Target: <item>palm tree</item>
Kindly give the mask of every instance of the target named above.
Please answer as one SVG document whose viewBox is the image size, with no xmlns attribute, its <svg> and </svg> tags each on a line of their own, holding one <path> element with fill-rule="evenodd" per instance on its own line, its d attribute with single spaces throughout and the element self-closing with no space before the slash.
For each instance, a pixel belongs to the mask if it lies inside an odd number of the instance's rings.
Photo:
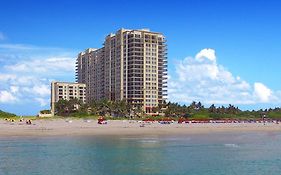
<svg viewBox="0 0 281 175">
<path fill-rule="evenodd" d="M 68 102 L 68 106 L 70 110 L 70 112 L 77 111 L 78 111 L 82 104 L 82 103 L 79 99 L 75 98 L 74 99 L 70 99 Z"/>
<path fill-rule="evenodd" d="M 216 108 L 214 104 L 212 104 L 209 108 L 209 112 L 213 113 L 216 112 Z"/>
<path fill-rule="evenodd" d="M 55 108 L 56 114 L 63 116 L 65 116 L 69 114 L 69 110 L 70 110 L 69 106 L 69 102 L 66 100 L 63 99 L 59 100 L 57 103 L 56 101 Z"/>
<path fill-rule="evenodd" d="M 138 106 L 132 109 L 133 110 L 133 114 L 134 118 L 136 115 L 139 119 L 140 118 L 144 115 L 144 111 L 141 106 Z"/>
<path fill-rule="evenodd" d="M 116 103 L 117 107 L 117 111 L 115 112 L 117 112 L 117 116 L 120 117 L 129 117 L 132 109 L 132 106 L 125 101 L 127 100 L 120 100 L 122 101 L 117 101 Z"/>
<path fill-rule="evenodd" d="M 104 99 L 100 101 L 99 102 L 98 106 L 99 114 L 102 115 L 111 115 L 112 110 L 113 106 L 112 108 L 112 103 L 109 101 L 105 99 Z"/>
</svg>

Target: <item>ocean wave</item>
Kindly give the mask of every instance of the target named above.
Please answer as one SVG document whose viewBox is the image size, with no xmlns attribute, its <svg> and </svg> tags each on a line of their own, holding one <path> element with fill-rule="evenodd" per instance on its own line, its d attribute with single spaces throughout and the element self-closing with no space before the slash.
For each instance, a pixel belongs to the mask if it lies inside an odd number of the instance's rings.
<svg viewBox="0 0 281 175">
<path fill-rule="evenodd" d="M 156 140 L 140 140 L 137 142 L 146 143 L 158 143 L 160 141 Z"/>
<path fill-rule="evenodd" d="M 159 138 L 156 137 L 122 137 L 118 139 L 122 140 L 154 140 Z"/>
<path fill-rule="evenodd" d="M 223 145 L 226 147 L 237 148 L 239 147 L 239 145 L 231 143 L 228 143 Z"/>
</svg>

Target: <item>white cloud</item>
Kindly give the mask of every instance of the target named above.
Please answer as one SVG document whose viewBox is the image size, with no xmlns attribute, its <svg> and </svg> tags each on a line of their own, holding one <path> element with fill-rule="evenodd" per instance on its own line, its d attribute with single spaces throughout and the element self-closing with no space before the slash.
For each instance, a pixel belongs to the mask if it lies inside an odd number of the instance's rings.
<svg viewBox="0 0 281 175">
<path fill-rule="evenodd" d="M 5 74 L 1 73 L 0 76 L 0 82 L 4 82 L 13 80 L 17 77 L 16 76 L 15 74 Z"/>
<path fill-rule="evenodd" d="M 240 76 L 235 76 L 223 66 L 217 63 L 215 50 L 211 49 L 202 49 L 194 58 L 188 57 L 183 60 L 178 61 L 175 65 L 176 73 L 175 77 L 169 77 L 168 82 L 168 99 L 177 102 L 189 103 L 193 101 L 200 101 L 209 104 L 246 104 L 269 103 L 280 102 L 281 100 L 280 96 L 261 83 L 255 83 L 254 86 L 245 81 Z"/>
<path fill-rule="evenodd" d="M 44 106 L 48 105 L 50 100 L 50 84 L 52 80 L 63 81 L 73 81 L 75 76 L 75 58 L 78 51 L 59 48 L 53 48 L 22 44 L 0 44 L 0 78 L 1 106 L 12 102 L 18 114 L 23 114 L 19 111 L 28 111 L 29 115 L 37 113 L 39 111 L 32 111 L 28 109 L 32 103 L 33 104 L 31 108 L 40 110 Z M 27 104 L 25 109 L 21 107 Z M 22 106 L 19 108 L 16 106 L 18 105 Z"/>
<path fill-rule="evenodd" d="M 0 77 L 0 82 L 1 84 L 0 89 L 1 93 L 3 90 L 4 94 L 4 98 L 7 99 L 7 98 L 12 96 L 16 98 L 17 99 L 21 99 L 21 100 L 17 102 L 21 103 L 25 101 L 30 101 L 30 99 L 43 98 L 49 98 L 50 94 L 50 84 L 51 80 L 35 76 L 37 75 L 32 76 L 7 74 L 1 74 Z M 9 101 L 8 100 L 2 100 L 2 103 L 9 103 Z M 13 101 L 16 102 L 14 99 Z M 6 93 L 8 92 L 9 94 Z"/>
<path fill-rule="evenodd" d="M 192 81 L 199 79 L 205 78 L 216 79 L 219 69 L 218 71 L 218 66 L 213 62 L 202 62 L 192 58 L 189 57 L 181 61 L 177 64 L 176 71 L 179 76 L 180 80 L 185 81 L 183 80 Z M 186 66 L 188 66 L 188 70 L 187 68 Z"/>
<path fill-rule="evenodd" d="M 39 107 L 43 107 L 49 104 L 50 98 L 50 84 L 51 80 L 47 78 L 47 79 L 42 78 L 34 76 L 29 76 L 25 77 L 25 75 L 19 76 L 21 75 L 13 76 L 12 76 L 2 74 L 2 77 L 6 77 L 1 79 L 3 80 L 2 81 L 3 85 L 6 84 L 6 86 L 1 86 L 0 89 L 1 94 L 0 95 L 0 103 L 5 104 L 13 103 L 15 106 L 18 104 L 30 103 L 35 105 L 35 107 L 37 103 Z M 12 77 L 12 82 L 11 80 L 10 76 L 11 77 Z M 6 82 L 3 81 L 6 80 Z"/>
<path fill-rule="evenodd" d="M 44 74 L 48 73 L 51 74 L 55 73 L 56 74 L 60 72 L 74 72 L 75 66 L 75 58 L 63 57 L 50 57 L 52 58 L 42 59 L 35 59 L 23 61 L 18 63 L 14 65 L 9 65 L 5 66 L 5 69 L 16 72 L 24 72 L 28 73 L 32 72 L 35 73 Z"/>
<path fill-rule="evenodd" d="M 32 89 L 32 91 L 36 94 L 40 96 L 46 96 L 50 95 L 50 86 L 42 84 L 40 85 L 35 85 Z"/>
<path fill-rule="evenodd" d="M 37 48 L 29 45 L 17 44 L 0 44 L 0 49 L 4 49 L 15 50 L 25 50 L 29 51 L 27 50 L 33 50 Z"/>
<path fill-rule="evenodd" d="M 17 101 L 17 99 L 11 92 L 4 90 L 5 91 L 0 91 L 0 103 L 13 103 Z"/>
<path fill-rule="evenodd" d="M 255 83 L 254 86 L 254 96 L 258 98 L 257 99 L 261 102 L 269 102 L 272 96 L 272 90 L 265 86 L 264 84 L 260 83 Z"/>
<path fill-rule="evenodd" d="M 10 89 L 10 91 L 14 94 L 18 92 L 19 91 L 19 87 L 15 86 L 11 86 Z"/>
<path fill-rule="evenodd" d="M 196 54 L 195 58 L 200 61 L 201 61 L 207 58 L 209 60 L 215 62 L 216 60 L 215 50 L 208 48 L 201 50 L 200 52 Z"/>
<path fill-rule="evenodd" d="M 46 51 L 53 51 L 55 50 L 60 51 L 61 49 L 62 48 L 48 47 L 43 47 L 31 45 L 23 44 L 12 44 L 2 43 L 4 44 L 0 44 L 0 49 L 12 50 L 23 51 L 41 51 L 39 52 Z M 5 37 L 3 34 L 4 38 L 5 40 Z"/>
<path fill-rule="evenodd" d="M 48 105 L 49 104 L 49 100 L 48 99 L 40 98 L 35 98 L 34 100 L 38 102 L 39 102 L 40 106 L 43 107 Z"/>
</svg>

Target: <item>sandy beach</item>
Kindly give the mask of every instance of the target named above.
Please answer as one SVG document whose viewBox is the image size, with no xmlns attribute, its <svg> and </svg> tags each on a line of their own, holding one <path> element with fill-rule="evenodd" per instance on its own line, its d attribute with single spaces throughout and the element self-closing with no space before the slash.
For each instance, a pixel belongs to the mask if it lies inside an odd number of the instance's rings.
<svg viewBox="0 0 281 175">
<path fill-rule="evenodd" d="M 116 120 L 108 121 L 108 124 L 101 125 L 97 124 L 97 120 L 88 120 L 76 119 L 72 120 L 68 119 L 56 119 L 52 120 L 38 120 L 32 121 L 32 125 L 28 125 L 24 122 L 13 122 L 2 120 L 0 120 L 0 136 L 56 136 L 63 135 L 67 136 L 84 135 L 179 135 L 196 134 L 218 132 L 248 132 L 263 131 L 267 132 L 274 131 L 281 131 L 281 125 L 273 123 L 266 123 L 265 125 L 262 123 L 225 123 L 183 124 L 174 123 L 172 124 L 159 124 L 158 122 L 150 123 L 145 123 L 143 128 L 139 126 L 142 124 L 137 121 L 120 120 Z"/>
</svg>

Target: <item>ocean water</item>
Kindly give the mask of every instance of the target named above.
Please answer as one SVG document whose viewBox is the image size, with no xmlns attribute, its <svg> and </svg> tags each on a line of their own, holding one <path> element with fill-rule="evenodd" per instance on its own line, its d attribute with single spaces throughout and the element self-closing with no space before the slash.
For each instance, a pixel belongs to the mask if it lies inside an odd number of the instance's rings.
<svg viewBox="0 0 281 175">
<path fill-rule="evenodd" d="M 254 133 L 253 133 L 204 134 L 181 136 L 159 136 L 155 135 L 139 137 L 129 136 L 100 137 L 94 136 L 56 137 L 23 137 L 0 138 L 0 174 L 6 175 L 91 175 L 100 175 L 106 174 L 113 175 L 139 175 L 143 174 L 184 175 L 273 175 L 281 175 L 281 133 L 272 132 Z"/>
</svg>

